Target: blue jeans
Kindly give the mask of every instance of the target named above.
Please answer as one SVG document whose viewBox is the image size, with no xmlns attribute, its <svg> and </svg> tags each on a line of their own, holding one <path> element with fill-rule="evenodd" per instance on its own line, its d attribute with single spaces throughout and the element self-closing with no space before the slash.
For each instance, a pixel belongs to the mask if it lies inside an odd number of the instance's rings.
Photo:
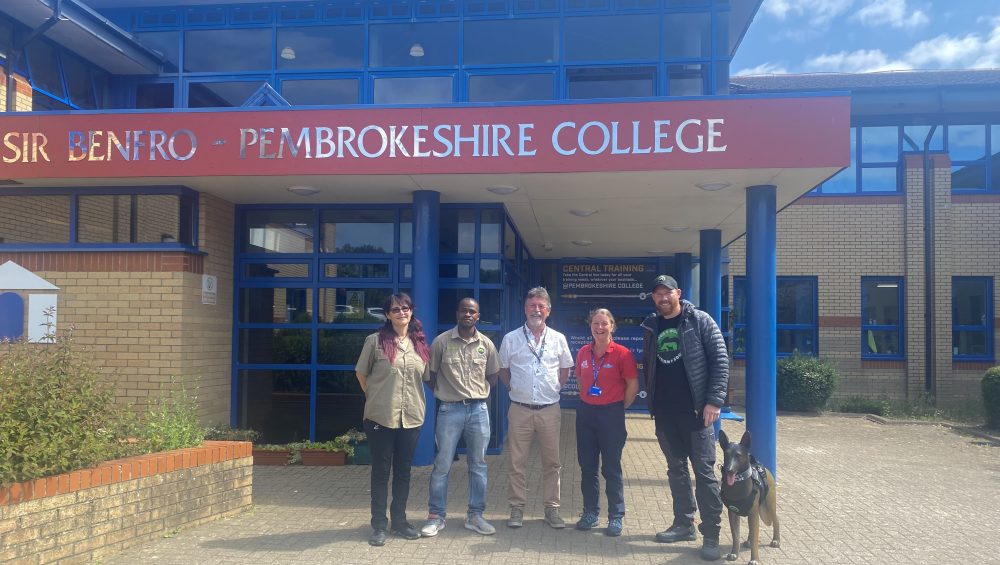
<svg viewBox="0 0 1000 565">
<path fill-rule="evenodd" d="M 491 435 L 488 405 L 486 401 L 476 402 L 470 401 L 469 405 L 458 402 L 439 402 L 435 436 L 438 449 L 430 479 L 429 490 L 429 513 L 444 518 L 446 514 L 448 487 L 448 477 L 460 438 L 464 437 L 465 441 L 469 474 L 469 500 L 468 515 L 481 514 L 485 509 L 485 495 L 487 484 L 487 468 L 485 460 L 485 451 Z"/>
</svg>

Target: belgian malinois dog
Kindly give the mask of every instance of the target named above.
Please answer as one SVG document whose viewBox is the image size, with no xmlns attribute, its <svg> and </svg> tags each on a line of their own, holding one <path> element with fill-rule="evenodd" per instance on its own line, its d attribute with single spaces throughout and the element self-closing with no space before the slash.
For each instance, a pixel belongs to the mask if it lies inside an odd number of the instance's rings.
<svg viewBox="0 0 1000 565">
<path fill-rule="evenodd" d="M 779 547 L 780 541 L 779 524 L 776 511 L 776 485 L 772 473 L 753 458 L 750 452 L 751 444 L 751 435 L 749 431 L 745 431 L 739 444 L 735 444 L 730 442 L 724 431 L 719 431 L 719 442 L 724 453 L 722 469 L 721 498 L 727 508 L 733 543 L 731 551 L 725 558 L 730 561 L 739 559 L 740 517 L 747 517 L 749 524 L 749 536 L 743 546 L 751 548 L 751 559 L 748 565 L 759 565 L 759 539 L 760 521 L 773 526 L 773 535 L 770 547 Z"/>
</svg>

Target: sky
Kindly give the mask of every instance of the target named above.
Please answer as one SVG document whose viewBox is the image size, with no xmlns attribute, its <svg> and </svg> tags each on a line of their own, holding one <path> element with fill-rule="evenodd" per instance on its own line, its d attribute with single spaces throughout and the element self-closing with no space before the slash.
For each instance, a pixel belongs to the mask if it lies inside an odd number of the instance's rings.
<svg viewBox="0 0 1000 565">
<path fill-rule="evenodd" d="M 731 75 L 837 72 L 853 73 L 919 69 L 947 69 L 1000 68 L 1000 0 L 764 0 L 762 5 L 741 44 L 731 65 Z"/>
</svg>

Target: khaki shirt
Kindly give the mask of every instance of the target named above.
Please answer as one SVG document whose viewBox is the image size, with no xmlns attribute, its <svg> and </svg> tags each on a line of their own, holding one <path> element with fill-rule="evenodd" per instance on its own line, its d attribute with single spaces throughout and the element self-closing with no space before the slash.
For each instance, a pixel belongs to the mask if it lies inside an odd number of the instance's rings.
<svg viewBox="0 0 1000 565">
<path fill-rule="evenodd" d="M 500 366 L 496 347 L 490 339 L 477 330 L 474 336 L 468 341 L 461 337 L 457 327 L 438 336 L 432 343 L 430 358 L 430 371 L 437 374 L 435 396 L 440 401 L 452 402 L 470 399 L 487 399 L 490 394 L 490 386 L 485 377 L 499 372 Z"/>
<path fill-rule="evenodd" d="M 412 428 L 421 426 L 424 420 L 426 405 L 423 382 L 429 379 L 428 366 L 416 352 L 413 343 L 409 342 L 405 351 L 397 349 L 395 360 L 391 365 L 379 347 L 377 332 L 366 338 L 355 370 L 366 377 L 366 401 L 364 411 L 364 418 L 388 428 Z"/>
</svg>

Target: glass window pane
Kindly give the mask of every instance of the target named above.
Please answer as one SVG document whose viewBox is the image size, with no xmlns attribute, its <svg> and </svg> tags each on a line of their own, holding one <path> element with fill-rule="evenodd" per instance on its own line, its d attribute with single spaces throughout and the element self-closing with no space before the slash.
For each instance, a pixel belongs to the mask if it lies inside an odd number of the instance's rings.
<svg viewBox="0 0 1000 565">
<path fill-rule="evenodd" d="M 489 259 L 480 261 L 480 284 L 497 284 L 501 283 L 501 261 L 498 259 Z"/>
<path fill-rule="evenodd" d="M 320 329 L 319 338 L 318 363 L 329 365 L 348 365 L 353 368 L 356 364 L 367 336 L 373 333 L 374 329 L 353 330 L 331 329 Z"/>
<path fill-rule="evenodd" d="M 91 68 L 89 64 L 78 58 L 68 54 L 63 54 L 64 70 L 70 101 L 82 109 L 96 109 L 95 95 L 91 78 Z"/>
<path fill-rule="evenodd" d="M 188 107 L 193 108 L 224 107 L 239 107 L 260 88 L 263 82 L 259 81 L 244 82 L 240 81 L 229 82 L 190 83 L 188 93 Z"/>
<path fill-rule="evenodd" d="M 892 192 L 897 191 L 897 169 L 894 167 L 864 167 L 861 171 L 861 190 L 864 192 L 883 191 Z"/>
<path fill-rule="evenodd" d="M 374 279 L 388 279 L 390 275 L 389 265 L 384 263 L 380 264 L 375 263 L 371 264 L 363 263 L 328 263 L 324 265 L 323 276 L 327 278 Z"/>
<path fill-rule="evenodd" d="M 308 439 L 309 426 L 310 371 L 270 370 L 242 370 L 238 372 L 237 397 L 237 417 L 239 428 L 250 428 L 261 432 L 260 443 L 286 443 Z"/>
<path fill-rule="evenodd" d="M 475 253 L 475 238 L 476 216 L 475 210 L 463 209 L 442 209 L 440 215 L 440 245 L 439 250 L 441 254 L 452 253 Z"/>
<path fill-rule="evenodd" d="M 471 279 L 472 277 L 471 265 L 467 263 L 453 264 L 441 263 L 443 264 L 439 264 L 439 279 Z"/>
<path fill-rule="evenodd" d="M 553 90 L 554 74 L 504 74 L 502 75 L 474 75 L 469 77 L 469 83 L 468 102 L 483 102 L 549 100 L 553 98 Z"/>
<path fill-rule="evenodd" d="M 27 45 L 26 52 L 29 65 L 31 82 L 34 86 L 61 98 L 65 96 L 61 77 L 57 52 L 50 44 L 43 40 L 36 40 Z"/>
<path fill-rule="evenodd" d="M 319 323 L 379 324 L 387 319 L 382 311 L 385 300 L 392 294 L 392 288 L 319 288 Z"/>
<path fill-rule="evenodd" d="M 734 278 L 734 295 L 733 308 L 734 324 L 743 324 L 747 323 L 746 292 L 746 279 L 740 278 Z"/>
<path fill-rule="evenodd" d="M 815 307 L 814 298 L 814 286 L 811 281 L 798 280 L 794 281 L 777 280 L 777 324 L 813 324 Z"/>
<path fill-rule="evenodd" d="M 898 127 L 861 127 L 861 158 L 863 163 L 888 162 L 897 162 L 899 155 Z"/>
<path fill-rule="evenodd" d="M 278 70 L 347 68 L 356 69 L 364 67 L 364 27 L 360 25 L 338 26 L 279 27 L 277 31 L 276 58 Z"/>
<path fill-rule="evenodd" d="M 411 254 L 413 251 L 413 246 L 412 241 L 413 235 L 412 210 L 408 209 L 400 210 L 400 253 L 405 254 Z"/>
<path fill-rule="evenodd" d="M 968 161 L 984 159 L 986 155 L 986 141 L 987 131 L 985 125 L 954 125 L 948 127 L 948 150 L 952 161 Z"/>
<path fill-rule="evenodd" d="M 511 20 L 467 20 L 464 25 L 464 65 L 521 64 L 553 64 L 557 63 L 559 46 L 558 19 L 513 19 Z"/>
<path fill-rule="evenodd" d="M 900 320 L 899 298 L 900 294 L 897 281 L 863 281 L 863 302 L 866 306 L 863 315 L 862 325 L 898 325 Z"/>
<path fill-rule="evenodd" d="M 239 343 L 239 363 L 267 364 L 308 364 L 311 360 L 311 332 L 307 329 L 275 329 L 246 329 L 240 330 Z"/>
<path fill-rule="evenodd" d="M 499 325 L 501 322 L 501 290 L 497 289 L 481 289 L 479 302 L 481 314 L 480 323 L 485 324 Z"/>
<path fill-rule="evenodd" d="M 136 86 L 136 94 L 135 109 L 174 108 L 174 83 L 157 83 L 155 84 L 140 84 Z"/>
<path fill-rule="evenodd" d="M 986 334 L 984 331 L 953 331 L 953 355 L 974 355 L 983 356 L 988 354 Z"/>
<path fill-rule="evenodd" d="M 384 67 L 458 66 L 458 22 L 425 22 L 424 23 L 384 24 L 375 24 L 370 26 L 370 40 L 369 63 L 372 68 Z"/>
<path fill-rule="evenodd" d="M 986 167 L 980 164 L 969 164 L 971 165 L 955 166 L 951 166 L 952 190 L 962 189 L 969 190 L 986 190 Z"/>
<path fill-rule="evenodd" d="M 181 241 L 180 226 L 180 195 L 175 195 L 134 195 L 136 206 L 136 232 L 135 243 L 172 243 Z"/>
<path fill-rule="evenodd" d="M 953 279 L 953 325 L 986 326 L 988 322 L 987 317 L 988 312 L 987 303 L 987 297 L 988 283 L 983 279 Z"/>
<path fill-rule="evenodd" d="M 186 72 L 230 72 L 264 70 L 270 70 L 272 66 L 272 29 L 264 28 L 194 30 L 185 32 L 184 68 Z"/>
<path fill-rule="evenodd" d="M 400 77 L 378 78 L 374 79 L 374 104 L 425 104 L 448 103 L 453 101 L 453 77 L 448 76 L 444 77 Z"/>
<path fill-rule="evenodd" d="M 256 210 L 247 212 L 245 218 L 246 228 L 242 247 L 244 253 L 312 253 L 314 236 L 313 213 L 308 210 Z"/>
<path fill-rule="evenodd" d="M 245 288 L 240 291 L 240 323 L 310 323 L 312 319 L 312 290 L 307 288 Z"/>
<path fill-rule="evenodd" d="M 309 278 L 309 265 L 305 263 L 252 263 L 244 265 L 244 277 L 252 279 L 308 278 Z"/>
<path fill-rule="evenodd" d="M 130 243 L 131 209 L 132 195 L 102 195 L 100 196 L 80 196 L 78 203 L 78 242 L 83 243 Z"/>
<path fill-rule="evenodd" d="M 480 251 L 483 253 L 500 253 L 501 228 L 503 220 L 503 211 L 496 209 L 485 209 L 481 211 L 480 232 Z"/>
<path fill-rule="evenodd" d="M 510 223 L 506 223 L 504 233 L 504 248 L 503 250 L 504 258 L 512 261 L 516 259 L 517 245 L 517 235 Z"/>
<path fill-rule="evenodd" d="M 711 57 L 711 15 L 707 12 L 693 12 L 691 13 L 674 13 L 665 15 L 665 55 L 666 59 L 687 58 L 702 58 L 707 59 Z"/>
<path fill-rule="evenodd" d="M 567 69 L 568 96 L 572 99 L 647 97 L 654 95 L 655 89 L 655 69 L 639 67 L 627 67 L 623 68 L 585 68 Z"/>
<path fill-rule="evenodd" d="M 298 80 L 286 80 L 281 83 L 281 94 L 291 105 L 331 105 L 354 104 L 358 103 L 359 97 L 358 79 L 320 79 Z"/>
<path fill-rule="evenodd" d="M 748 347 L 746 326 L 735 326 L 733 333 L 733 350 L 734 354 L 745 355 Z"/>
<path fill-rule="evenodd" d="M 164 31 L 162 32 L 149 32 L 133 33 L 133 36 L 142 44 L 160 53 L 165 57 L 164 72 L 169 73 L 177 72 L 179 65 L 179 32 L 175 31 Z"/>
<path fill-rule="evenodd" d="M 614 61 L 637 60 L 655 60 L 659 58 L 659 23 L 657 18 L 641 15 L 625 15 L 621 16 L 595 16 L 566 18 L 564 44 L 566 62 Z"/>
<path fill-rule="evenodd" d="M 316 441 L 330 440 L 352 428 L 363 430 L 364 394 L 353 370 L 342 370 L 340 371 L 317 371 L 317 380 Z"/>
<path fill-rule="evenodd" d="M 321 253 L 357 253 L 374 254 L 391 253 L 395 252 L 394 237 L 395 213 L 391 210 L 329 210 L 321 213 L 322 234 Z"/>
<path fill-rule="evenodd" d="M 850 165 L 833 177 L 822 184 L 822 193 L 852 193 L 857 192 L 856 146 L 856 128 L 851 128 L 850 133 Z"/>
<path fill-rule="evenodd" d="M 816 350 L 813 340 L 813 330 L 797 330 L 777 329 L 777 354 L 789 354 L 797 353 L 805 355 L 815 355 Z"/>
<path fill-rule="evenodd" d="M 442 326 L 450 326 L 455 324 L 456 320 L 456 314 L 458 302 L 463 298 L 476 296 L 473 288 L 459 288 L 439 289 L 438 308 L 438 324 Z M 484 321 L 481 314 L 480 322 L 483 323 Z M 480 304 L 480 309 L 482 315 L 482 304 Z"/>
<path fill-rule="evenodd" d="M 706 65 L 694 64 L 688 65 L 672 65 L 668 67 L 668 92 L 669 96 L 694 96 L 706 94 L 705 79 Z"/>
<path fill-rule="evenodd" d="M 919 125 L 915 126 L 903 126 L 903 133 L 917 144 L 918 150 L 922 150 L 928 133 L 930 132 L 931 126 L 927 125 Z M 944 148 L 944 141 L 943 127 L 939 126 L 935 129 L 928 148 L 932 151 L 942 151 Z M 909 145 L 904 140 L 903 145 L 903 150 L 912 150 Z"/>
<path fill-rule="evenodd" d="M 0 196 L 0 244 L 31 243 L 69 243 L 69 214 L 70 198 L 66 196 L 5 196 Z"/>
<path fill-rule="evenodd" d="M 899 349 L 900 339 L 899 341 L 900 332 L 893 330 L 866 330 L 863 342 L 863 353 L 873 355 L 898 355 L 902 353 Z"/>
</svg>

